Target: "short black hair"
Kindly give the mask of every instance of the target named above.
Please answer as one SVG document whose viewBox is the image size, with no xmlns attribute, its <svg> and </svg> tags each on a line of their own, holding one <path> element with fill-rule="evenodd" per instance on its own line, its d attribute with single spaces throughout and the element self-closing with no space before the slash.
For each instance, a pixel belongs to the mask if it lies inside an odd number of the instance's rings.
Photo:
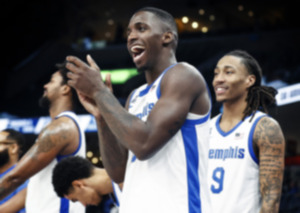
<svg viewBox="0 0 300 213">
<path fill-rule="evenodd" d="M 94 167 L 90 161 L 89 160 L 79 156 L 70 156 L 63 159 L 55 165 L 52 175 L 52 182 L 55 191 L 59 197 L 63 197 L 68 194 L 72 186 L 72 182 L 75 180 L 86 178 L 90 177 L 92 175 Z"/>
<path fill-rule="evenodd" d="M 66 64 L 69 62 L 66 60 L 61 63 L 59 63 L 55 64 L 55 68 L 58 70 L 61 75 L 63 80 L 62 81 L 62 85 L 67 85 L 69 78 L 67 77 L 67 73 L 72 71 L 66 68 Z M 76 90 L 72 87 L 70 85 L 72 96 L 72 102 L 73 110 L 75 111 L 79 110 L 79 109 L 81 105 L 80 100 L 79 102 L 78 96 Z"/>
<path fill-rule="evenodd" d="M 7 137 L 7 139 L 14 140 L 18 144 L 19 148 L 19 157 L 21 156 L 24 150 L 23 149 L 25 145 L 25 136 L 21 133 L 19 131 L 12 129 L 8 128 L 1 131 L 3 132 L 7 132 L 9 133 Z"/>
<path fill-rule="evenodd" d="M 152 13 L 157 17 L 164 23 L 168 23 L 167 24 L 170 29 L 168 30 L 172 30 L 173 33 L 175 37 L 174 44 L 174 49 L 176 49 L 178 41 L 178 32 L 177 25 L 173 16 L 168 12 L 164 10 L 158 8 L 152 7 L 144 7 L 142 8 L 137 10 L 135 13 L 139 12 L 144 11 Z"/>
</svg>

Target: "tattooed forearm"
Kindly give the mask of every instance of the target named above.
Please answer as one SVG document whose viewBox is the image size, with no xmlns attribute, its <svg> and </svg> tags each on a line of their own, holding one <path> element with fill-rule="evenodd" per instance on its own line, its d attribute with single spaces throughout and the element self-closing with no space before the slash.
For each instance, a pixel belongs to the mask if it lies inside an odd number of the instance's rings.
<svg viewBox="0 0 300 213">
<path fill-rule="evenodd" d="M 254 141 L 257 145 L 259 149 L 259 156 L 260 178 L 260 189 L 262 197 L 262 206 L 261 213 L 270 212 L 275 213 L 279 211 L 279 205 L 281 194 L 283 177 L 284 165 L 284 154 L 285 150 L 284 139 L 282 132 L 278 124 L 273 120 L 269 118 L 263 118 L 258 124 L 254 134 Z"/>
</svg>

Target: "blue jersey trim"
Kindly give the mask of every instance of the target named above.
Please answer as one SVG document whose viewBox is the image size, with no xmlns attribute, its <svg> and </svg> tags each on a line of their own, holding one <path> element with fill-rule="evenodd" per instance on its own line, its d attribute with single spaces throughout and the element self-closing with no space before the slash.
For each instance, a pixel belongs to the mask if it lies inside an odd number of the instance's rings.
<svg viewBox="0 0 300 213">
<path fill-rule="evenodd" d="M 82 142 L 82 137 L 79 125 L 75 119 L 71 116 L 67 115 L 63 115 L 60 117 L 68 117 L 73 120 L 76 125 L 79 132 L 79 144 L 76 150 L 72 153 L 68 155 L 59 155 L 55 158 L 59 161 L 66 157 L 75 155 L 80 149 Z"/>
<path fill-rule="evenodd" d="M 262 117 L 266 117 L 266 115 L 261 115 L 263 116 L 258 117 L 254 122 L 252 126 L 249 134 L 248 143 L 248 147 L 250 154 L 250 155 L 254 161 L 258 164 L 259 164 L 259 161 L 253 149 L 253 137 L 256 126 L 258 122 Z"/>
<path fill-rule="evenodd" d="M 0 173 L 0 177 L 2 177 L 16 167 L 16 164 L 15 164 L 8 169 L 2 173 Z"/>
<path fill-rule="evenodd" d="M 69 201 L 65 198 L 61 198 L 60 201 L 60 213 L 68 213 L 69 211 Z"/>
<path fill-rule="evenodd" d="M 115 198 L 115 205 L 119 207 L 120 206 L 118 197 L 116 192 L 115 185 L 113 183 L 112 181 L 112 183 L 114 196 Z"/>
<path fill-rule="evenodd" d="M 220 119 L 221 121 L 222 113 L 217 119 L 215 124 L 216 126 L 217 131 L 224 137 L 228 136 L 229 135 L 239 127 L 244 121 L 246 119 L 251 116 L 253 115 L 248 116 L 243 120 L 242 120 L 237 124 L 230 130 L 227 132 L 225 132 L 221 129 L 219 123 L 220 125 Z"/>
<path fill-rule="evenodd" d="M 134 162 L 136 160 L 136 156 L 134 154 L 131 160 L 131 162 Z"/>
<path fill-rule="evenodd" d="M 195 128 L 191 128 L 184 125 L 181 129 L 183 138 L 186 156 L 187 169 L 188 189 L 188 197 L 189 213 L 201 213 L 200 187 L 198 171 L 199 157 L 198 152 L 198 148 L 196 132 Z"/>
<path fill-rule="evenodd" d="M 152 86 L 156 81 L 153 82 L 153 83 L 147 86 L 144 90 L 140 91 L 139 96 L 141 97 L 147 94 Z M 166 68 L 159 77 L 162 75 L 164 75 L 164 73 L 170 69 L 178 63 L 174 64 L 173 64 Z"/>
<path fill-rule="evenodd" d="M 158 88 L 156 92 L 157 94 L 157 98 L 159 99 L 161 95 L 161 89 L 160 91 L 161 82 L 161 80 L 158 85 Z M 173 64 L 166 68 L 161 75 L 163 75 L 169 70 L 174 67 L 177 63 Z"/>
<path fill-rule="evenodd" d="M 237 124 L 230 130 L 227 132 L 225 132 L 221 129 L 219 124 L 222 116 L 219 116 L 216 121 L 216 128 L 219 133 L 224 137 L 228 136 L 229 135 L 239 127 L 243 122 L 244 121 L 241 121 Z"/>
<path fill-rule="evenodd" d="M 23 184 L 18 187 L 12 192 L 1 200 L 0 201 L 0 205 L 1 205 L 9 200 L 25 188 L 27 187 L 29 180 L 26 180 Z M 1 178 L 6 174 L 12 170 L 16 167 L 16 164 L 15 164 L 12 166 L 4 172 L 2 173 L 0 173 L 0 178 Z M 21 209 L 20 211 L 17 212 L 21 212 L 25 209 Z"/>
<path fill-rule="evenodd" d="M 147 94 L 150 89 L 154 83 L 154 81 L 152 84 L 148 85 L 147 86 L 144 90 L 140 91 L 139 96 L 140 97 L 141 97 Z"/>
<path fill-rule="evenodd" d="M 198 125 L 204 123 L 210 119 L 211 111 L 209 111 L 209 113 L 202 118 L 193 120 L 189 119 L 186 120 L 184 124 L 185 125 Z"/>
</svg>

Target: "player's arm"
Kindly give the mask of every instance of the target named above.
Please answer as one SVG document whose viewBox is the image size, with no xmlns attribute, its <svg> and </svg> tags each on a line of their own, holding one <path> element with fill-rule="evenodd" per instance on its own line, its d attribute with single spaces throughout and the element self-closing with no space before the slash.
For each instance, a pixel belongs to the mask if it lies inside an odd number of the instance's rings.
<svg viewBox="0 0 300 213">
<path fill-rule="evenodd" d="M 281 195 L 283 178 L 284 168 L 285 141 L 282 131 L 278 123 L 273 119 L 269 117 L 263 117 L 258 123 L 254 133 L 254 140 L 258 147 L 259 155 L 259 173 L 260 190 L 262 197 L 262 204 L 261 213 L 274 213 L 279 211 L 279 207 Z"/>
<path fill-rule="evenodd" d="M 41 170 L 45 167 L 59 154 L 66 154 L 71 153 L 76 150 L 77 146 L 78 146 L 77 142 L 79 137 L 78 132 L 76 125 L 70 118 L 66 117 L 62 117 L 52 121 L 46 128 L 45 127 L 39 135 L 35 143 L 25 154 L 19 161 L 16 167 L 10 172 L 3 177 L 0 181 L 0 199 L 4 198 L 7 195 L 24 182 L 29 178 Z"/>
<path fill-rule="evenodd" d="M 101 156 L 104 167 L 111 178 L 111 179 L 117 183 L 123 182 L 125 174 L 127 159 L 128 154 L 128 150 L 120 143 L 119 143 L 117 139 L 112 132 L 106 122 L 102 117 L 103 116 L 100 116 L 96 118 L 96 119 L 99 141 L 100 154 Z"/>
<path fill-rule="evenodd" d="M 185 65 L 179 64 L 167 73 L 162 80 L 161 87 L 161 97 L 155 105 L 149 115 L 147 120 L 143 121 L 134 115 L 127 112 L 127 110 L 122 107 L 117 99 L 105 88 L 99 89 L 94 94 L 94 99 L 101 112 L 101 116 L 106 122 L 108 127 L 119 142 L 126 148 L 132 151 L 139 160 L 147 159 L 158 150 L 177 132 L 184 122 L 193 102 L 199 94 L 200 82 L 198 75 L 190 70 Z"/>
<path fill-rule="evenodd" d="M 0 212 L 10 213 L 14 213 L 19 211 L 25 207 L 26 194 L 27 188 L 24 188 L 24 189 L 20 191 L 10 199 L 6 202 L 1 205 L 0 206 Z"/>
<path fill-rule="evenodd" d="M 77 93 L 80 101 L 84 108 L 95 117 L 97 125 L 97 131 L 99 142 L 100 153 L 103 163 L 104 167 L 106 168 L 109 173 L 110 177 L 116 182 L 122 182 L 124 178 L 126 165 L 127 160 L 128 150 L 118 143 L 116 137 L 112 133 L 104 119 L 103 119 L 99 110 L 94 100 L 77 90 Z M 106 75 L 105 84 L 110 91 L 113 92 L 110 75 Z M 100 71 L 100 70 L 93 60 L 91 66 Z"/>
</svg>

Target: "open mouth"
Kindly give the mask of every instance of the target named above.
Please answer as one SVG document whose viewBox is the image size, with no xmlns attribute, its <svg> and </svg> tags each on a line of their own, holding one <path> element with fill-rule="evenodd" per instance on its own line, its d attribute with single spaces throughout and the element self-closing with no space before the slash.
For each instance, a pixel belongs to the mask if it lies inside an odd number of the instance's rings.
<svg viewBox="0 0 300 213">
<path fill-rule="evenodd" d="M 138 61 L 142 56 L 145 50 L 145 49 L 144 47 L 139 45 L 136 45 L 132 47 L 131 50 L 133 57 L 134 62 Z"/>
</svg>

